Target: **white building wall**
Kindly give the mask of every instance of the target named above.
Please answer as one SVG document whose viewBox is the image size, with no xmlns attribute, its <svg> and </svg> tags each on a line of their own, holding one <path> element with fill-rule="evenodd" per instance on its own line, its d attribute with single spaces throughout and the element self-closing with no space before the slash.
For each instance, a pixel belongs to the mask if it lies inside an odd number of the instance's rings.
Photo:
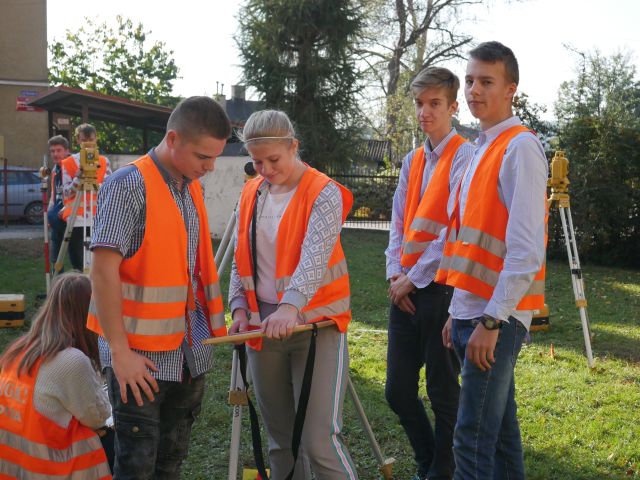
<svg viewBox="0 0 640 480">
<path fill-rule="evenodd" d="M 221 238 L 230 216 L 234 209 L 244 183 L 244 165 L 249 159 L 248 155 L 241 157 L 217 157 L 215 164 L 215 170 L 207 174 L 201 179 L 205 192 L 205 203 L 208 214 L 210 231 L 213 237 L 217 239 Z M 118 168 L 137 159 L 140 155 L 124 155 L 106 154 L 110 161 L 113 170 Z"/>
</svg>

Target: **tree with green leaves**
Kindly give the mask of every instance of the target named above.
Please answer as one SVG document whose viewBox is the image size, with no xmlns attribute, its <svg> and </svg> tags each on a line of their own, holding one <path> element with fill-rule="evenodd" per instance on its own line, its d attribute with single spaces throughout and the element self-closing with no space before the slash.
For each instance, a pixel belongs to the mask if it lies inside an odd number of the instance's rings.
<svg viewBox="0 0 640 480">
<path fill-rule="evenodd" d="M 239 15 L 240 30 L 237 40 L 241 55 L 245 83 L 258 91 L 268 108 L 280 109 L 288 113 L 300 133 L 305 160 L 316 166 L 345 161 L 352 155 L 357 126 L 360 122 L 356 97 L 358 91 L 357 72 L 353 53 L 362 23 L 357 2 L 350 0 L 305 1 L 295 0 L 249 0 L 243 5 Z"/>
<path fill-rule="evenodd" d="M 63 41 L 54 40 L 49 47 L 50 53 L 49 79 L 52 84 L 84 89 L 101 93 L 154 104 L 169 106 L 175 106 L 179 99 L 172 96 L 173 82 L 178 77 L 178 69 L 172 57 L 173 51 L 167 50 L 164 42 L 155 42 L 151 44 L 148 39 L 149 32 L 145 31 L 142 23 L 134 24 L 131 20 L 117 16 L 117 26 L 113 27 L 105 23 L 97 24 L 89 18 L 85 19 L 85 23 L 77 29 L 67 31 Z M 101 122 L 95 122 L 98 130 L 98 139 L 102 151 L 139 153 L 143 133 L 137 129 Z"/>
<path fill-rule="evenodd" d="M 463 23 L 474 6 L 482 4 L 485 0 L 366 0 L 363 4 L 367 11 L 364 32 L 357 52 L 365 67 L 363 72 L 368 78 L 371 86 L 382 92 L 384 99 L 383 111 L 376 117 L 382 119 L 371 125 L 380 136 L 391 140 L 396 157 L 414 147 L 421 135 L 413 115 L 406 114 L 413 109 L 409 88 L 410 82 L 422 69 L 455 59 L 464 58 L 467 49 L 471 47 L 473 38 L 464 31 Z"/>
<path fill-rule="evenodd" d="M 580 250 L 586 259 L 623 264 L 636 267 L 640 266 L 638 247 L 640 243 L 640 83 L 636 76 L 636 70 L 628 55 L 618 54 L 607 57 L 596 51 L 591 53 L 577 52 L 579 58 L 576 78 L 561 84 L 555 109 L 558 120 L 559 146 L 565 150 L 570 163 L 569 174 L 573 216 Z"/>
</svg>

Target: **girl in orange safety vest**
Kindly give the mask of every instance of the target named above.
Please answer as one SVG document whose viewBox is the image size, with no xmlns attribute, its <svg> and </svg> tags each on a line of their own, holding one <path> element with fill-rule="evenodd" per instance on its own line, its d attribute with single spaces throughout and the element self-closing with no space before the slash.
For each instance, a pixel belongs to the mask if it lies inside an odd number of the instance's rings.
<svg viewBox="0 0 640 480">
<path fill-rule="evenodd" d="M 29 332 L 12 343 L 0 358 L 0 478 L 111 479 L 111 474 L 106 455 L 97 430 L 104 426 L 110 414 L 109 403 L 97 370 L 99 364 L 97 336 L 84 327 L 92 288 L 88 278 L 78 273 L 68 273 L 61 276 L 54 284 L 47 300 L 35 318 Z"/>
<path fill-rule="evenodd" d="M 229 297 L 234 322 L 229 333 L 260 328 L 267 334 L 264 341 L 250 344 L 248 358 L 257 399 L 267 431 L 271 478 L 284 479 L 293 467 L 292 432 L 311 334 L 307 332 L 291 336 L 293 327 L 298 324 L 332 319 L 337 326 L 318 330 L 314 372 L 300 445 L 302 453 L 296 463 L 294 479 L 311 478 L 309 468 L 321 479 L 356 479 L 357 473 L 341 437 L 343 401 L 348 378 L 347 326 L 351 318 L 349 280 L 346 262 L 340 240 L 341 227 L 352 204 L 352 194 L 344 187 L 301 161 L 298 152 L 299 142 L 289 119 L 282 111 L 265 110 L 251 114 L 241 135 L 259 176 L 245 184 L 239 203 L 237 237 Z"/>
</svg>

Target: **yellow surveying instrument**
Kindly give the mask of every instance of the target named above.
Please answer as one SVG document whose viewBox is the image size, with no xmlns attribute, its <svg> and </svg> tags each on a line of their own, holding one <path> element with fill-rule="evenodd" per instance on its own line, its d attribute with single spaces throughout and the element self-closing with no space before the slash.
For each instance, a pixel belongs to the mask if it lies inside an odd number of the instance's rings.
<svg viewBox="0 0 640 480">
<path fill-rule="evenodd" d="M 79 157 L 79 169 L 78 184 L 74 187 L 75 198 L 71 208 L 71 213 L 67 220 L 67 224 L 59 253 L 54 266 L 53 279 L 61 272 L 80 206 L 82 203 L 82 213 L 84 217 L 83 228 L 83 272 L 88 273 L 91 262 L 91 253 L 89 249 L 90 240 L 89 229 L 93 222 L 95 197 L 99 187 L 98 183 L 99 153 L 97 142 L 82 142 Z"/>
<path fill-rule="evenodd" d="M 594 368 L 594 360 L 591 345 L 591 335 L 587 311 L 587 303 L 583 277 L 580 265 L 570 206 L 568 171 L 569 162 L 563 151 L 557 150 L 551 162 L 550 177 L 547 182 L 551 192 L 548 201 L 549 209 L 556 207 L 559 211 L 568 258 L 576 307 L 578 308 L 581 320 L 587 359 L 589 368 Z"/>
</svg>

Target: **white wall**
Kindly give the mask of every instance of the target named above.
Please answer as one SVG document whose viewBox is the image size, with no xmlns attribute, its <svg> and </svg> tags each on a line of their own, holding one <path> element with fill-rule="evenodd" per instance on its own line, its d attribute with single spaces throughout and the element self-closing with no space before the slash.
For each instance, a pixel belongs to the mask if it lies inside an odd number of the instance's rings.
<svg viewBox="0 0 640 480">
<path fill-rule="evenodd" d="M 241 157 L 220 157 L 216 159 L 214 171 L 207 174 L 201 179 L 205 192 L 205 203 L 208 213 L 210 230 L 213 237 L 219 239 L 224 232 L 225 227 L 240 195 L 241 190 L 244 184 L 244 165 L 249 159 L 248 155 Z M 140 155 L 125 155 L 107 154 L 113 170 L 125 165 L 137 159 Z"/>
<path fill-rule="evenodd" d="M 218 157 L 215 163 L 215 170 L 207 174 L 201 179 L 205 192 L 205 202 L 208 213 L 210 230 L 213 237 L 220 239 L 224 231 L 225 227 L 234 208 L 239 198 L 244 182 L 244 165 L 249 159 L 248 155 L 241 157 Z"/>
</svg>

